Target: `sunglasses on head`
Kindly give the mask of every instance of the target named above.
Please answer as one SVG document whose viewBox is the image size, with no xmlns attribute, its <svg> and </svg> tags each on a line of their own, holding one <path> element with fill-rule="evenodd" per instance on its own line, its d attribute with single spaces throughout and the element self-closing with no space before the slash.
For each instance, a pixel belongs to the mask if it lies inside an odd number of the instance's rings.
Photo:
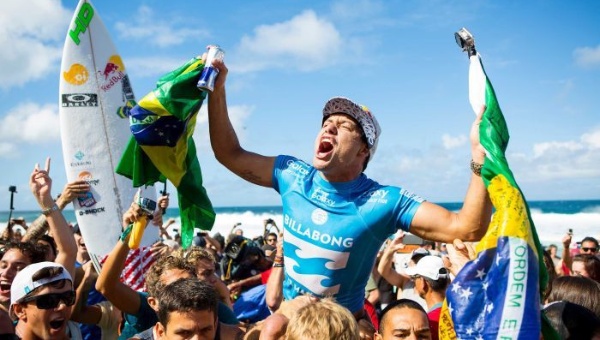
<svg viewBox="0 0 600 340">
<path fill-rule="evenodd" d="M 56 308 L 59 304 L 61 300 L 68 306 L 74 305 L 75 301 L 75 292 L 72 290 L 61 293 L 52 293 L 34 296 L 24 298 L 21 302 L 26 303 L 35 301 L 37 309 L 51 309 Z"/>
<path fill-rule="evenodd" d="M 596 252 L 597 250 L 597 248 L 595 247 L 582 247 L 581 249 L 586 252 Z"/>
</svg>

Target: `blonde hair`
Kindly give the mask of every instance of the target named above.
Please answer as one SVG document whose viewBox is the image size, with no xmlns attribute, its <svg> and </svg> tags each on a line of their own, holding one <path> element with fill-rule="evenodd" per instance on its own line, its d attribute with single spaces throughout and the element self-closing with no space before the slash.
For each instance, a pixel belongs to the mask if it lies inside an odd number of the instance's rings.
<svg viewBox="0 0 600 340">
<path fill-rule="evenodd" d="M 215 258 L 210 251 L 205 248 L 196 246 L 192 246 L 187 249 L 181 249 L 176 251 L 177 256 L 181 257 L 186 261 L 191 264 L 195 267 L 199 261 L 208 261 L 215 264 Z"/>
<path fill-rule="evenodd" d="M 348 310 L 329 298 L 326 298 L 302 307 L 292 316 L 289 322 L 286 333 L 285 340 L 316 340 L 325 339 L 348 340 L 360 340 L 357 322 L 352 313 Z"/>
</svg>

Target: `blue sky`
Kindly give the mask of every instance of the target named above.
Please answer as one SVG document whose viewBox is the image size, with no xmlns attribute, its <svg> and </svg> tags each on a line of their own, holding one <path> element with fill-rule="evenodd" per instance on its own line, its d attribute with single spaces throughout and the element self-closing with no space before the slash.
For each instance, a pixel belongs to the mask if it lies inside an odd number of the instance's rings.
<svg viewBox="0 0 600 340">
<path fill-rule="evenodd" d="M 244 148 L 266 155 L 291 154 L 310 162 L 323 104 L 332 96 L 346 96 L 371 108 L 383 129 L 377 152 L 366 173 L 382 183 L 402 186 L 434 202 L 462 201 L 470 174 L 468 132 L 474 116 L 468 101 L 468 59 L 454 43 L 453 32 L 466 26 L 472 33 L 507 120 L 511 139 L 506 155 L 527 200 L 600 199 L 600 114 L 597 102 L 600 91 L 600 3 L 592 1 L 355 1 L 206 1 L 189 6 L 189 1 L 130 0 L 126 1 L 100 0 L 93 3 L 106 25 L 125 64 L 137 99 L 151 90 L 159 76 L 203 52 L 207 44 L 220 44 L 226 51 L 226 61 L 230 69 L 228 80 L 228 104 L 231 118 Z M 0 210 L 9 209 L 9 184 L 19 187 L 14 206 L 18 210 L 37 208 L 26 182 L 34 164 L 50 156 L 53 160 L 54 195 L 61 191 L 66 181 L 61 148 L 58 112 L 58 87 L 62 46 L 77 1 L 50 0 L 2 0 L 0 6 L 0 108 Z M 205 107 L 200 111 L 195 136 L 206 188 L 215 206 L 278 205 L 280 200 L 274 191 L 241 181 L 216 162 L 208 141 Z"/>
</svg>

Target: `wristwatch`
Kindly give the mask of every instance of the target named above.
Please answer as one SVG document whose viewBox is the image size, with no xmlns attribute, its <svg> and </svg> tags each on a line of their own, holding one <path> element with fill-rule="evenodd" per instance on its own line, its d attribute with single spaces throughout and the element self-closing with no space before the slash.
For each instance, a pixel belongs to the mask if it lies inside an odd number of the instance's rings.
<svg viewBox="0 0 600 340">
<path fill-rule="evenodd" d="M 45 216 L 47 216 L 51 214 L 51 213 L 55 211 L 59 211 L 59 208 L 55 202 L 52 207 L 48 208 L 42 210 L 42 214 Z"/>
</svg>

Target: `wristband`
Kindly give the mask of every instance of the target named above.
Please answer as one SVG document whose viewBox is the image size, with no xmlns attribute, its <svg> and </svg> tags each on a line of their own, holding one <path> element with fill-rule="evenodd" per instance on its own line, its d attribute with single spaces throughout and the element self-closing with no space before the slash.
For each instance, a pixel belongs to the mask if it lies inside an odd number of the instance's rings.
<svg viewBox="0 0 600 340">
<path fill-rule="evenodd" d="M 123 231 L 119 239 L 123 242 L 125 242 L 125 241 L 130 234 L 132 230 L 133 226 L 133 224 L 129 224 Z"/>
<path fill-rule="evenodd" d="M 282 263 L 275 263 L 274 262 L 273 267 L 280 268 L 284 267 L 284 264 Z"/>
<path fill-rule="evenodd" d="M 55 211 L 59 211 L 60 210 L 56 203 L 54 203 L 52 207 L 48 208 L 42 210 L 42 214 L 45 216 L 47 216 L 51 214 L 51 213 Z"/>
<path fill-rule="evenodd" d="M 481 171 L 483 167 L 483 164 L 477 163 L 472 160 L 471 160 L 470 164 L 470 168 L 473 173 L 478 176 L 481 176 Z"/>
</svg>

